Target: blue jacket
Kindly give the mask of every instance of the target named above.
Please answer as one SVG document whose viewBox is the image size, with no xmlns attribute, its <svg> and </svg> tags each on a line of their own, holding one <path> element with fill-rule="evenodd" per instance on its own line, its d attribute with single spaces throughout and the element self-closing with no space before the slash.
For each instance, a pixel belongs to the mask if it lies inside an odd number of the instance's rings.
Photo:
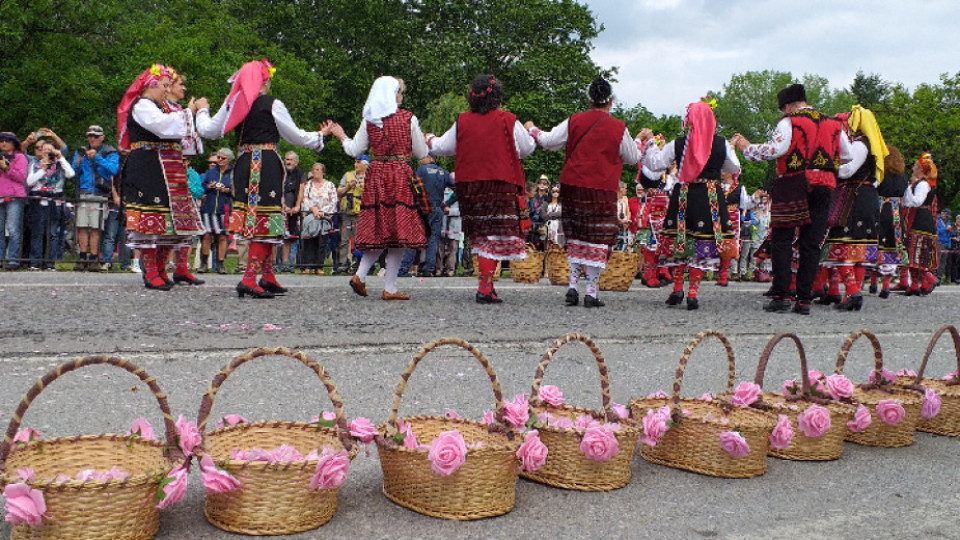
<svg viewBox="0 0 960 540">
<path fill-rule="evenodd" d="M 430 163 L 425 165 L 421 165 L 416 172 L 417 177 L 421 178 L 428 196 L 432 208 L 439 208 L 443 202 L 444 190 L 448 187 L 454 189 L 454 183 L 453 179 L 448 172 L 434 163 Z"/>
<path fill-rule="evenodd" d="M 950 249 L 951 245 L 951 235 L 950 231 L 948 231 L 946 222 L 945 224 L 939 215 L 937 218 L 938 230 L 938 243 Z"/>
<path fill-rule="evenodd" d="M 205 172 L 201 181 L 205 191 L 204 197 L 200 212 L 206 214 L 225 214 L 225 205 L 232 200 L 231 194 L 222 192 L 212 187 L 219 182 L 228 188 L 232 186 L 232 177 L 233 167 L 231 166 L 226 171 L 221 174 L 219 167 L 212 168 Z"/>
<path fill-rule="evenodd" d="M 78 157 L 82 158 L 77 168 L 75 165 L 78 191 L 82 193 L 91 193 L 106 196 L 110 196 L 110 181 L 119 171 L 119 155 L 115 148 L 108 145 L 102 145 L 98 151 L 93 161 L 87 159 L 86 155 L 76 150 L 72 163 L 76 165 Z M 105 181 L 106 189 L 97 190 L 95 181 L 97 177 Z"/>
</svg>

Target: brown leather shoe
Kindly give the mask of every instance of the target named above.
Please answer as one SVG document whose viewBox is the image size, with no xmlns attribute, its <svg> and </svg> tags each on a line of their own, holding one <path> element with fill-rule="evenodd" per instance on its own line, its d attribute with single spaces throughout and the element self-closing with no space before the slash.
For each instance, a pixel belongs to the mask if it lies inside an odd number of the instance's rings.
<svg viewBox="0 0 960 540">
<path fill-rule="evenodd" d="M 365 283 L 362 282 L 356 274 L 349 281 L 350 286 L 357 295 L 364 297 L 368 296 L 366 289 Z"/>
<path fill-rule="evenodd" d="M 388 293 L 385 289 L 382 293 L 382 300 L 409 300 L 411 296 L 399 292 L 393 293 Z"/>
</svg>

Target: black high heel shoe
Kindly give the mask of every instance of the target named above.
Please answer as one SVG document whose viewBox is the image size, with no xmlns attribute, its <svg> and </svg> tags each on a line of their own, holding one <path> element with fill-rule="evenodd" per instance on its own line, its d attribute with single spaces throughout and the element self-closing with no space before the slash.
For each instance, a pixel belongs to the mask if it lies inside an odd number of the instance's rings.
<svg viewBox="0 0 960 540">
<path fill-rule="evenodd" d="M 260 287 L 265 291 L 272 293 L 275 295 L 288 293 L 288 288 L 279 285 L 279 284 L 267 281 L 261 278 L 258 283 Z"/>
<path fill-rule="evenodd" d="M 814 303 L 821 305 L 841 304 L 842 300 L 842 296 L 836 295 L 825 294 L 822 298 L 815 300 Z"/>
<path fill-rule="evenodd" d="M 682 301 L 684 297 L 684 293 L 681 291 L 673 291 L 669 296 L 665 303 L 670 306 L 679 305 Z"/>
<path fill-rule="evenodd" d="M 189 274 L 182 275 L 174 273 L 172 278 L 174 283 L 185 283 L 189 285 L 201 285 L 205 283 L 205 281 L 197 278 Z"/>
<path fill-rule="evenodd" d="M 700 307 L 699 306 L 698 298 L 694 297 L 688 297 L 686 301 L 687 305 L 687 310 L 696 310 Z"/>
<path fill-rule="evenodd" d="M 836 305 L 835 308 L 842 311 L 860 311 L 862 307 L 863 303 L 863 297 L 861 293 L 858 293 L 854 295 L 848 296 L 846 300 Z"/>
<path fill-rule="evenodd" d="M 243 298 L 246 293 L 255 298 L 273 298 L 274 294 L 268 291 L 248 286 L 241 282 L 236 286 L 236 290 L 240 298 Z"/>
</svg>

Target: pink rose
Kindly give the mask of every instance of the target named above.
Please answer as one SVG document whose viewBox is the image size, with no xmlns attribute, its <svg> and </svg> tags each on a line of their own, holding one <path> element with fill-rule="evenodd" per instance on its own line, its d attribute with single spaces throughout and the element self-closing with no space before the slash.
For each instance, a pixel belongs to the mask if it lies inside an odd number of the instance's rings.
<svg viewBox="0 0 960 540">
<path fill-rule="evenodd" d="M 943 380 L 948 381 L 950 381 L 958 377 L 960 377 L 960 368 L 959 368 L 953 372 L 946 374 L 943 378 Z"/>
<path fill-rule="evenodd" d="M 216 427 L 217 429 L 221 429 L 225 427 L 230 427 L 244 423 L 249 423 L 245 418 L 240 415 L 236 414 L 229 414 L 224 416 L 221 420 L 217 422 Z"/>
<path fill-rule="evenodd" d="M 176 426 L 180 449 L 188 457 L 194 455 L 194 449 L 202 443 L 202 437 L 195 423 L 187 421 L 183 415 L 179 415 Z"/>
<path fill-rule="evenodd" d="M 462 418 L 456 411 L 452 409 L 448 409 L 445 414 L 445 417 L 452 419 L 460 419 Z"/>
<path fill-rule="evenodd" d="M 890 384 L 896 381 L 897 377 L 895 373 L 885 368 L 882 368 L 881 375 L 882 380 L 880 383 L 876 383 L 876 371 L 871 371 L 867 381 L 871 384 L 877 384 L 881 385 Z"/>
<path fill-rule="evenodd" d="M 439 433 L 437 437 L 431 441 L 429 448 L 428 457 L 431 463 L 431 468 L 434 472 L 443 476 L 448 476 L 454 473 L 462 466 L 465 461 L 467 451 L 465 442 L 461 434 L 456 430 L 452 430 Z"/>
<path fill-rule="evenodd" d="M 622 419 L 629 419 L 631 414 L 629 409 L 623 405 L 617 403 L 613 403 L 611 408 L 614 413 Z"/>
<path fill-rule="evenodd" d="M 40 526 L 47 510 L 43 495 L 40 490 L 33 489 L 25 483 L 8 484 L 2 493 L 6 500 L 5 505 L 6 516 L 5 520 L 14 525 L 26 524 L 32 526 Z"/>
<path fill-rule="evenodd" d="M 538 392 L 538 396 L 540 400 L 552 406 L 559 407 L 564 405 L 564 400 L 562 392 L 556 386 L 550 385 L 544 385 L 539 388 Z"/>
<path fill-rule="evenodd" d="M 156 508 L 161 510 L 182 500 L 186 494 L 187 490 L 187 471 L 182 464 L 174 468 L 161 483 L 158 489 L 158 497 L 159 501 Z"/>
<path fill-rule="evenodd" d="M 514 429 L 523 429 L 529 419 L 528 400 L 527 394 L 521 394 L 516 396 L 513 400 L 504 404 L 505 409 L 504 418 Z"/>
<path fill-rule="evenodd" d="M 417 438 L 410 424 L 405 422 L 402 420 L 398 420 L 398 428 L 404 435 L 402 446 L 406 448 L 418 448 L 418 443 Z"/>
<path fill-rule="evenodd" d="M 378 432 L 369 419 L 362 417 L 358 417 L 349 423 L 348 426 L 350 432 L 353 437 L 361 441 L 362 443 L 367 444 L 373 441 Z"/>
<path fill-rule="evenodd" d="M 153 429 L 150 423 L 146 419 L 141 417 L 135 420 L 127 434 L 131 436 L 138 436 L 144 440 L 156 441 L 157 440 Z"/>
<path fill-rule="evenodd" d="M 583 415 L 577 415 L 574 421 L 574 428 L 586 430 L 592 427 L 598 427 L 601 425 L 600 422 L 591 416 Z"/>
<path fill-rule="evenodd" d="M 40 435 L 37 431 L 32 428 L 26 428 L 17 432 L 13 440 L 14 443 L 26 443 L 41 439 Z"/>
<path fill-rule="evenodd" d="M 750 448 L 744 437 L 738 432 L 727 431 L 720 434 L 720 444 L 724 451 L 725 451 L 733 457 L 738 458 L 744 457 L 748 455 L 750 451 Z"/>
<path fill-rule="evenodd" d="M 331 448 L 325 446 L 320 454 L 315 473 L 309 485 L 310 489 L 334 489 L 341 486 L 345 478 L 350 462 L 347 451 L 343 450 L 336 452 Z"/>
<path fill-rule="evenodd" d="M 872 421 L 870 412 L 868 408 L 861 404 L 858 404 L 857 410 L 853 418 L 849 421 L 846 424 L 849 429 L 854 432 L 860 432 L 869 427 Z"/>
<path fill-rule="evenodd" d="M 937 392 L 928 387 L 925 391 L 924 400 L 921 409 L 921 416 L 926 419 L 932 419 L 939 414 L 941 405 L 941 397 Z"/>
<path fill-rule="evenodd" d="M 800 383 L 794 379 L 790 379 L 784 381 L 782 385 L 782 393 L 785 395 L 796 395 L 800 393 L 801 387 Z"/>
<path fill-rule="evenodd" d="M 709 393 L 705 393 L 699 398 L 702 400 L 709 402 L 713 400 L 714 398 L 713 394 Z"/>
<path fill-rule="evenodd" d="M 823 380 L 818 380 L 815 385 L 812 385 L 811 390 L 815 395 L 825 396 L 828 394 L 828 390 Z"/>
<path fill-rule="evenodd" d="M 574 423 L 570 418 L 566 417 L 556 417 L 551 420 L 549 425 L 561 429 L 574 429 Z"/>
<path fill-rule="evenodd" d="M 899 399 L 886 399 L 876 404 L 876 408 L 878 417 L 889 425 L 894 426 L 902 422 L 907 413 L 904 411 Z"/>
<path fill-rule="evenodd" d="M 607 461 L 619 453 L 619 446 L 616 437 L 608 431 L 599 426 L 595 426 L 587 429 L 580 444 L 580 450 L 586 458 L 594 461 L 603 462 Z"/>
<path fill-rule="evenodd" d="M 268 452 L 267 461 L 280 462 L 305 461 L 303 455 L 294 447 L 290 445 L 283 444 L 283 445 Z"/>
<path fill-rule="evenodd" d="M 813 369 L 815 370 L 808 370 L 808 379 L 810 383 L 814 383 L 824 378 L 824 376 L 820 371 Z"/>
<path fill-rule="evenodd" d="M 648 395 L 647 398 L 666 398 L 670 397 L 668 394 L 661 390 L 659 390 L 655 392 Z"/>
<path fill-rule="evenodd" d="M 799 414 L 797 418 L 798 426 L 805 436 L 813 438 L 817 438 L 821 437 L 830 429 L 831 425 L 830 413 L 827 409 L 818 405 L 812 405 Z"/>
<path fill-rule="evenodd" d="M 878 416 L 880 419 L 889 425 L 898 425 L 905 417 L 905 411 L 901 404 L 900 400 L 894 400 L 883 400 L 878 403 L 875 408 Z"/>
<path fill-rule="evenodd" d="M 542 411 L 537 414 L 537 423 L 541 425 L 551 425 L 555 421 L 555 417 L 550 413 L 546 411 Z"/>
<path fill-rule="evenodd" d="M 17 478 L 21 480 L 36 480 L 35 472 L 32 468 L 26 467 L 21 469 L 17 470 Z"/>
<path fill-rule="evenodd" d="M 781 450 L 787 447 L 791 442 L 794 435 L 794 431 L 789 418 L 785 415 L 779 415 L 777 423 L 769 437 L 769 441 L 772 448 Z"/>
<path fill-rule="evenodd" d="M 539 437 L 539 433 L 535 430 L 531 430 L 526 434 L 525 439 L 515 454 L 520 461 L 520 471 L 533 472 L 539 470 L 544 464 L 547 458 L 548 450 Z"/>
<path fill-rule="evenodd" d="M 746 407 L 756 402 L 759 398 L 762 392 L 761 387 L 755 383 L 742 381 L 735 390 L 731 401 L 733 404 Z"/>
<path fill-rule="evenodd" d="M 896 373 L 898 374 L 896 375 L 901 376 L 916 377 L 916 372 L 910 369 L 902 369 Z"/>
<path fill-rule="evenodd" d="M 480 421 L 481 423 L 488 424 L 494 424 L 496 421 L 494 411 L 487 409 L 484 414 Z"/>
<path fill-rule="evenodd" d="M 228 472 L 217 467 L 210 455 L 204 455 L 200 461 L 202 480 L 204 486 L 207 494 L 219 494 L 235 490 L 241 487 L 241 482 Z"/>
<path fill-rule="evenodd" d="M 92 469 L 86 469 L 78 472 L 75 476 L 75 480 L 82 482 L 93 480 L 98 480 L 102 479 L 100 472 L 96 470 Z"/>
<path fill-rule="evenodd" d="M 103 479 L 105 480 L 124 479 L 130 477 L 129 473 L 127 473 L 121 470 L 116 466 L 112 466 L 110 470 L 105 472 L 103 475 Z"/>
<path fill-rule="evenodd" d="M 669 423 L 669 417 L 665 417 L 658 411 L 652 410 L 648 410 L 642 421 L 642 429 L 641 443 L 654 448 L 670 428 Z"/>
<path fill-rule="evenodd" d="M 851 381 L 842 374 L 833 374 L 826 377 L 826 387 L 828 392 L 832 399 L 837 400 L 844 398 L 852 398 L 854 391 L 854 387 Z"/>
</svg>

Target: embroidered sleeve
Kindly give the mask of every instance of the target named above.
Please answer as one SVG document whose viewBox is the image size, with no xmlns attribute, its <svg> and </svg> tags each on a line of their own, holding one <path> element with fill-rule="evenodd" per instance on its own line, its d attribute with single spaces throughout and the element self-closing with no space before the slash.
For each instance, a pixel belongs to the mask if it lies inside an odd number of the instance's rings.
<svg viewBox="0 0 960 540">
<path fill-rule="evenodd" d="M 783 118 L 777 125 L 771 138 L 770 141 L 760 144 L 754 144 L 749 146 L 743 151 L 744 157 L 750 161 L 756 162 L 773 160 L 786 154 L 792 141 L 792 125 L 789 118 Z"/>
</svg>

